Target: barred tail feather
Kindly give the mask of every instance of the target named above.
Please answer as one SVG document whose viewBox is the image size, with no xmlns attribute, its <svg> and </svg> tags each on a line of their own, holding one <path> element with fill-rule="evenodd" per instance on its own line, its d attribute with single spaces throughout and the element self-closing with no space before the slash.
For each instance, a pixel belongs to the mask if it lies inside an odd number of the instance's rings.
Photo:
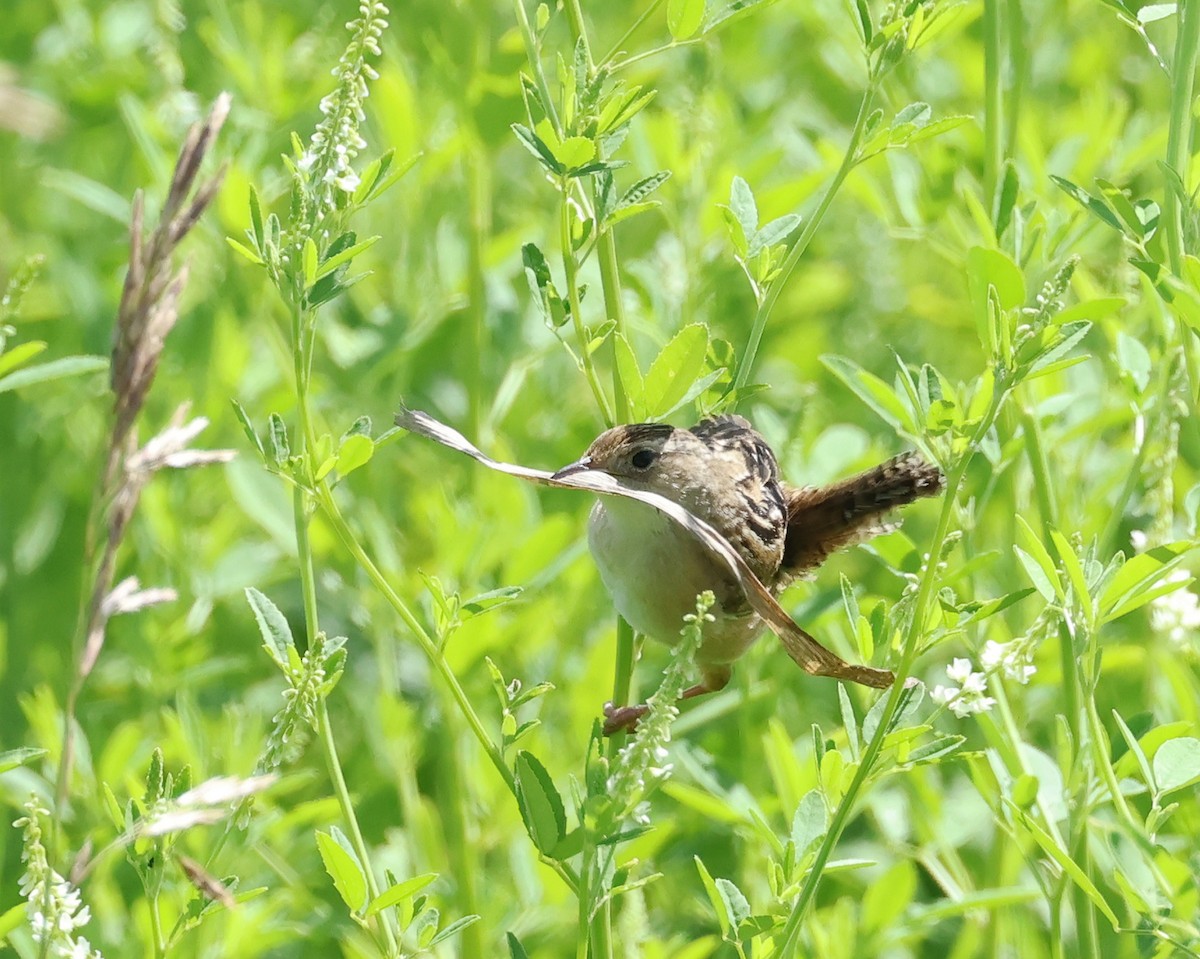
<svg viewBox="0 0 1200 959">
<path fill-rule="evenodd" d="M 928 463 L 918 453 L 909 451 L 858 475 L 825 487 L 784 488 L 788 520 L 780 579 L 785 581 L 817 566 L 832 552 L 895 528 L 899 524 L 885 520 L 888 511 L 922 498 L 937 495 L 943 487 L 944 477 L 937 467 Z"/>
</svg>

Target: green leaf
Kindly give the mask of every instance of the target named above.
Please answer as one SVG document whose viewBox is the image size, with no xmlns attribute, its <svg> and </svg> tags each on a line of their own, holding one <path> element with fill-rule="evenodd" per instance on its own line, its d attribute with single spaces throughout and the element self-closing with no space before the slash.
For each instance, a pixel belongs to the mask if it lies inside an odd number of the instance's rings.
<svg viewBox="0 0 1200 959">
<path fill-rule="evenodd" d="M 1144 781 L 1148 787 L 1153 787 L 1154 778 L 1150 764 L 1138 739 L 1124 719 L 1117 710 L 1113 709 L 1112 714 L 1120 732 L 1125 741 L 1128 748 L 1128 754 L 1134 757 L 1141 771 Z M 1123 758 L 1117 755 L 1114 750 L 1114 759 Z"/>
<path fill-rule="evenodd" d="M 1164 741 L 1155 753 L 1153 759 L 1154 781 L 1160 795 L 1192 784 L 1200 779 L 1200 739 L 1189 737 L 1181 737 Z"/>
<path fill-rule="evenodd" d="M 246 245 L 235 239 L 227 236 L 225 239 L 227 244 L 236 252 L 255 265 L 260 266 L 265 265 L 265 261 Z"/>
<path fill-rule="evenodd" d="M 758 212 L 753 194 L 747 182 L 739 176 L 735 176 L 732 181 L 729 207 L 742 231 L 748 244 L 757 230 L 758 222 Z"/>
<path fill-rule="evenodd" d="M 523 593 L 523 588 L 518 586 L 505 586 L 479 594 L 463 602 L 462 609 L 472 615 L 478 615 L 516 600 Z"/>
<path fill-rule="evenodd" d="M 614 209 L 614 213 L 632 205 L 640 204 L 672 175 L 670 171 L 661 171 L 638 181 L 628 188 L 617 203 Z"/>
<path fill-rule="evenodd" d="M 838 683 L 838 690 L 840 711 L 852 758 L 857 760 L 859 752 L 859 741 L 857 723 L 853 707 L 844 683 Z"/>
<path fill-rule="evenodd" d="M 315 832 L 319 852 L 326 871 L 330 876 L 339 895 L 352 912 L 357 913 L 362 910 L 367 895 L 367 884 L 362 868 L 344 836 L 337 827 L 331 827 L 331 833 Z"/>
<path fill-rule="evenodd" d="M 909 764 L 918 764 L 931 763 L 946 758 L 959 750 L 966 740 L 966 736 L 958 735 L 944 735 L 910 750 L 904 760 Z"/>
<path fill-rule="evenodd" d="M 825 355 L 820 358 L 822 363 L 869 407 L 895 429 L 913 434 L 917 432 L 910 413 L 895 391 L 875 375 L 864 370 L 851 360 L 839 356 Z"/>
<path fill-rule="evenodd" d="M 381 237 L 374 236 L 349 246 L 324 260 L 316 271 L 315 278 L 319 279 L 331 273 L 340 267 L 348 264 L 356 256 L 373 246 Z"/>
<path fill-rule="evenodd" d="M 47 343 L 43 341 L 29 341 L 18 345 L 0 354 L 0 378 L 28 362 L 46 349 Z"/>
<path fill-rule="evenodd" d="M 787 214 L 769 222 L 749 238 L 747 255 L 751 257 L 783 240 L 794 231 L 801 221 L 801 217 L 796 214 Z"/>
<path fill-rule="evenodd" d="M 1019 546 L 1014 545 L 1013 550 L 1024 569 L 1037 590 L 1047 602 L 1054 602 L 1058 597 L 1061 585 L 1056 573 L 1051 577 L 1047 576 L 1044 567 L 1028 553 Z"/>
<path fill-rule="evenodd" d="M 723 906 L 732 926 L 736 926 L 749 916 L 751 912 L 750 906 L 746 897 L 732 881 L 722 878 L 716 878 L 715 884 Z"/>
<path fill-rule="evenodd" d="M 563 802 L 546 769 L 536 757 L 527 751 L 518 752 L 514 768 L 519 806 L 522 818 L 538 850 L 549 855 L 566 834 L 566 821 Z"/>
<path fill-rule="evenodd" d="M 85 207 L 111 219 L 124 228 L 128 226 L 131 214 L 130 200 L 108 186 L 73 171 L 43 167 L 40 174 L 41 184 L 76 201 Z"/>
<path fill-rule="evenodd" d="M 256 189 L 252 184 L 249 188 L 249 208 L 251 223 L 251 230 L 257 252 L 265 250 L 265 235 L 260 200 Z"/>
<path fill-rule="evenodd" d="M 510 959 L 529 959 L 528 954 L 519 940 L 512 932 L 506 932 L 506 941 L 508 946 Z"/>
<path fill-rule="evenodd" d="M 1106 917 L 1115 929 L 1119 928 L 1120 924 L 1115 914 L 1103 896 L 1085 872 L 1056 841 L 1038 823 L 1005 796 L 1004 801 L 1009 807 L 1014 817 L 1045 852 L 1054 860 Z"/>
<path fill-rule="evenodd" d="M 286 425 L 279 414 L 272 412 L 269 416 L 269 435 L 271 442 L 273 459 L 276 465 L 283 466 L 290 457 L 290 447 Z"/>
<path fill-rule="evenodd" d="M 478 921 L 481 917 L 478 915 L 467 915 L 455 920 L 441 930 L 428 942 L 427 947 L 430 948 L 456 935 L 469 926 Z"/>
<path fill-rule="evenodd" d="M 862 33 L 862 38 L 864 45 L 870 44 L 873 34 L 873 30 L 869 7 L 868 6 L 866 0 L 855 0 L 855 5 Z"/>
<path fill-rule="evenodd" d="M 302 249 L 302 260 L 304 285 L 306 289 L 310 288 L 317 279 L 318 251 L 315 243 L 311 237 L 306 237 Z"/>
<path fill-rule="evenodd" d="M 908 139 L 909 144 L 932 139 L 972 121 L 974 117 L 970 115 L 952 115 L 935 120 L 919 127 Z"/>
<path fill-rule="evenodd" d="M 972 303 L 977 311 L 985 309 L 988 287 L 994 288 L 999 298 L 1001 309 L 1012 310 L 1024 305 L 1026 298 L 1026 286 L 1023 272 L 1013 260 L 1001 251 L 977 246 L 968 251 L 967 262 L 968 283 Z"/>
<path fill-rule="evenodd" d="M 596 155 L 596 144 L 588 138 L 575 136 L 567 138 L 553 148 L 554 155 L 561 165 L 569 170 L 585 167 Z"/>
<path fill-rule="evenodd" d="M 824 798 L 819 789 L 812 789 L 804 795 L 798 805 L 792 821 L 790 839 L 794 846 L 797 859 L 802 860 L 811 846 L 826 834 L 828 827 L 828 816 Z"/>
<path fill-rule="evenodd" d="M 968 615 L 963 624 L 978 622 L 995 614 L 1022 600 L 1037 591 L 1034 587 L 1026 587 L 1000 597 L 961 606 L 960 609 Z"/>
<path fill-rule="evenodd" d="M 360 434 L 356 434 L 348 437 L 340 444 L 336 459 L 336 468 L 339 474 L 343 477 L 369 462 L 373 455 L 375 446 L 370 437 Z"/>
<path fill-rule="evenodd" d="M 702 324 L 696 323 L 683 327 L 666 345 L 652 364 L 645 378 L 645 406 L 647 415 L 652 418 L 664 414 L 678 403 L 699 376 L 703 368 L 708 348 L 708 329 Z"/>
<path fill-rule="evenodd" d="M 699 856 L 694 856 L 693 858 L 705 889 L 718 921 L 723 937 L 728 935 L 731 925 L 729 917 L 724 900 L 714 880 Z"/>
<path fill-rule="evenodd" d="M 1147 4 L 1138 8 L 1136 16 L 1139 23 L 1143 25 L 1175 15 L 1179 6 L 1177 2 L 1155 3 Z"/>
<path fill-rule="evenodd" d="M 924 697 L 925 689 L 924 684 L 916 683 L 902 690 L 900 701 L 888 727 L 886 733 L 901 729 L 906 721 L 915 715 Z M 870 742 L 874 737 L 884 712 L 890 694 L 884 693 L 876 701 L 868 712 L 862 724 L 862 737 L 864 742 Z"/>
<path fill-rule="evenodd" d="M 763 9 L 774 4 L 778 0 L 730 0 L 725 5 L 714 10 L 707 16 L 703 33 L 708 34 L 714 32 L 719 28 L 723 29 L 735 22 L 751 15 L 757 10 Z"/>
<path fill-rule="evenodd" d="M 291 630 L 285 617 L 275 604 L 261 592 L 253 587 L 246 587 L 245 594 L 253 612 L 263 640 L 263 647 L 280 668 L 286 671 L 289 669 L 289 649 L 294 650 L 295 645 Z"/>
<path fill-rule="evenodd" d="M 677 42 L 689 39 L 699 30 L 703 22 L 705 11 L 705 0 L 668 0 L 667 19 L 668 28 L 673 40 Z"/>
<path fill-rule="evenodd" d="M 1065 599 L 1066 594 L 1053 559 L 1041 541 L 1039 536 L 1022 516 L 1017 515 L 1018 537 L 1024 548 L 1014 547 L 1034 582 L 1034 586 L 1038 585 L 1037 578 L 1029 569 L 1027 560 L 1032 560 L 1040 570 L 1044 577 L 1044 582 L 1049 584 L 1055 595 L 1046 598 L 1052 600 L 1056 597 L 1060 600 Z"/>
<path fill-rule="evenodd" d="M 1093 617 L 1093 605 L 1085 574 L 1079 559 L 1069 541 L 1058 530 L 1051 530 L 1050 534 L 1059 556 L 1061 562 L 1066 572 L 1076 598 L 1081 606 L 1085 618 L 1089 623 Z"/>
<path fill-rule="evenodd" d="M 1117 230 L 1123 232 L 1120 220 L 1110 207 L 1102 200 L 1093 196 L 1085 190 L 1067 179 L 1051 174 L 1050 179 L 1061 189 L 1087 210 L 1102 221 Z"/>
<path fill-rule="evenodd" d="M 916 130 L 924 127 L 932 117 L 932 109 L 928 103 L 918 101 L 909 104 L 897 112 L 891 125 L 893 129 L 911 124 Z"/>
<path fill-rule="evenodd" d="M 716 369 L 696 379 L 679 400 L 673 405 L 659 415 L 665 417 L 691 402 L 697 397 L 706 391 L 725 375 L 726 369 Z"/>
<path fill-rule="evenodd" d="M 597 130 L 603 135 L 611 136 L 631 121 L 633 117 L 650 103 L 656 95 L 656 91 L 652 90 L 642 93 L 642 86 L 634 86 L 622 97 L 612 97 L 602 110 L 597 123 Z"/>
<path fill-rule="evenodd" d="M 359 204 L 377 198 L 407 174 L 424 155 L 423 151 L 419 151 L 400 164 L 393 163 L 394 151 L 390 150 L 380 158 L 381 165 L 379 173 L 374 175 L 373 180 L 364 175 L 363 182 L 355 192 L 352 202 Z M 373 172 L 369 166 L 367 173 Z"/>
<path fill-rule="evenodd" d="M 623 206 L 608 215 L 605 221 L 605 227 L 610 228 L 628 219 L 661 206 L 658 201 L 646 201 L 646 202 L 631 204 Z"/>
<path fill-rule="evenodd" d="M 28 747 L 20 747 L 0 752 L 0 774 L 30 762 L 48 754 L 48 750 L 42 748 Z"/>
<path fill-rule="evenodd" d="M 231 403 L 235 411 L 236 416 L 247 438 L 261 456 L 265 459 L 265 451 L 263 444 L 254 427 L 246 411 L 236 399 L 232 399 Z"/>
<path fill-rule="evenodd" d="M 636 420 L 642 420 L 646 418 L 645 401 L 645 383 L 635 355 L 624 333 L 617 333 L 614 337 L 614 361 L 623 392 L 627 399 L 631 415 Z"/>
<path fill-rule="evenodd" d="M 1188 541 L 1177 541 L 1139 553 L 1126 561 L 1108 583 L 1099 599 L 1099 610 L 1102 624 L 1130 611 L 1129 600 L 1137 593 L 1142 592 L 1157 584 L 1193 545 Z"/>
<path fill-rule="evenodd" d="M 26 924 L 28 903 L 22 900 L 0 915 L 0 941 L 8 941 L 9 934 Z"/>
<path fill-rule="evenodd" d="M 365 918 L 369 918 L 384 909 L 397 904 L 411 897 L 437 879 L 440 874 L 430 872 L 394 884 L 374 898 L 367 907 L 364 913 Z"/>
<path fill-rule="evenodd" d="M 61 358 L 30 367 L 19 369 L 0 378 L 0 393 L 91 372 L 107 369 L 109 365 L 108 357 L 77 355 Z"/>
<path fill-rule="evenodd" d="M 546 143 L 532 130 L 520 124 L 512 124 L 512 129 L 521 143 L 549 171 L 560 175 L 564 172 L 564 168 Z"/>
</svg>

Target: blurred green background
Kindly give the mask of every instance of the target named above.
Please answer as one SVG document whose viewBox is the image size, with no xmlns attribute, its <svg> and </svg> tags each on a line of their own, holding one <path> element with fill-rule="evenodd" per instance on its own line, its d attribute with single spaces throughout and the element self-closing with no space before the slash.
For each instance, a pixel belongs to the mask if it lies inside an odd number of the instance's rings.
<svg viewBox="0 0 1200 959">
<path fill-rule="evenodd" d="M 116 620 L 79 708 L 83 742 L 70 838 L 106 840 L 99 784 L 138 796 L 153 747 L 201 777 L 249 773 L 281 700 L 242 590 L 255 585 L 301 622 L 289 491 L 251 457 L 229 402 L 239 400 L 262 430 L 270 412 L 293 416 L 286 314 L 262 274 L 224 243 L 246 229 L 249 185 L 284 214 L 290 132 L 310 135 L 355 8 L 334 2 L 9 0 L 0 37 L 0 79 L 35 98 L 19 129 L 0 131 L 0 275 L 33 253 L 47 260 L 21 311 L 15 341 L 46 339 L 49 356 L 108 353 L 125 266 L 130 196 L 140 188 L 159 205 L 182 134 L 221 90 L 233 94 L 233 110 L 214 153 L 229 165 L 222 193 L 185 248 L 191 278 L 143 422 L 147 436 L 183 401 L 213 422 L 201 444 L 242 450 L 234 464 L 159 476 L 147 490 L 118 571 L 179 590 L 178 603 Z M 583 378 L 532 305 L 521 262 L 522 243 L 557 249 L 556 196 L 509 128 L 524 118 L 518 72 L 529 69 L 510 3 L 396 1 L 367 107 L 365 155 L 422 156 L 405 178 L 355 222 L 359 234 L 383 237 L 356 265 L 373 273 L 322 315 L 312 397 L 319 423 L 337 437 L 364 413 L 382 430 L 401 399 L 460 427 L 496 456 L 549 469 L 577 458 L 602 425 Z M 985 363 L 967 290 L 967 251 L 985 244 L 983 5 L 971 1 L 885 82 L 880 104 L 888 117 L 912 100 L 978 119 L 937 138 L 875 158 L 853 173 L 786 288 L 765 334 L 754 379 L 771 387 L 741 408 L 774 445 L 789 481 L 818 484 L 873 464 L 905 445 L 819 362 L 824 353 L 844 354 L 890 383 L 897 353 L 957 381 L 976 377 Z M 1141 39 L 1103 2 L 1010 3 L 1004 114 L 1027 232 L 1014 252 L 1032 295 L 1069 255 L 1079 255 L 1075 298 L 1123 297 L 1083 343 L 1092 360 L 1036 383 L 1022 399 L 1044 424 L 1062 529 L 1089 540 L 1103 531 L 1130 472 L 1149 376 L 1170 353 L 1158 336 L 1164 307 L 1126 258 L 1120 235 L 1086 214 L 1049 179 L 1052 173 L 1089 188 L 1097 176 L 1160 202 L 1171 85 Z M 756 305 L 732 253 L 721 212 L 736 174 L 753 187 L 762 219 L 809 210 L 838 162 L 866 79 L 849 3 L 817 0 L 770 4 L 708 39 L 637 62 L 621 75 L 658 92 L 624 144 L 619 184 L 669 169 L 658 208 L 616 228 L 630 339 L 645 365 L 680 326 L 699 321 L 741 353 Z M 466 597 L 504 585 L 525 588 L 519 601 L 465 623 L 446 653 L 487 720 L 498 716 L 483 657 L 525 682 L 552 681 L 533 746 L 564 790 L 612 681 L 614 618 L 582 540 L 588 502 L 562 491 L 536 491 L 410 435 L 388 443 L 337 494 L 398 590 L 432 617 L 422 573 Z M 435 891 L 450 916 L 478 910 L 484 955 L 501 955 L 504 930 L 516 930 L 533 957 L 573 953 L 574 903 L 532 851 L 516 811 L 399 623 L 318 519 L 313 531 L 323 628 L 350 637 L 348 674 L 330 702 L 344 769 L 377 861 L 400 875 L 441 872 Z M 799 796 L 813 785 L 810 725 L 840 726 L 835 684 L 804 677 L 768 636 L 738 665 L 732 687 L 680 724 L 672 784 L 655 800 L 655 828 L 631 850 L 665 875 L 621 914 L 628 956 L 727 956 L 691 859 L 765 902 L 767 844 L 749 812 L 785 834 Z M 0 748 L 56 745 L 80 594 L 85 522 L 105 443 L 110 401 L 103 373 L 0 394 Z M 819 956 L 1049 955 L 1046 927 L 1024 901 L 980 917 L 920 918 L 942 892 L 928 863 L 947 844 L 993 885 L 1022 884 L 997 849 L 1005 840 L 961 768 L 950 764 L 875 789 L 838 853 L 879 864 L 829 877 L 809 944 Z M 272 792 L 227 870 L 268 891 L 184 939 L 180 955 L 330 955 L 350 924 L 323 872 L 310 832 L 338 820 L 319 756 L 311 751 Z M 1172 645 L 1141 612 L 1112 626 L 1100 707 L 1197 726 L 1196 644 Z M 997 557 L 972 581 L 986 597 L 1028 585 L 1011 552 L 1017 515 L 1032 508 L 1029 476 L 1008 448 L 999 462 L 980 460 L 970 478 L 972 550 Z M 783 601 L 809 630 L 849 657 L 855 648 L 839 602 L 839 573 L 855 585 L 863 611 L 898 598 L 906 582 L 869 549 L 841 554 Z M 94 940 L 110 955 L 150 955 L 142 895 L 120 855 L 109 855 L 85 886 Z M 1192 531 L 1185 498 L 1199 464 L 1194 422 L 1182 422 L 1180 463 L 1137 488 L 1118 533 L 1176 522 L 1175 535 Z M 1048 653 L 1021 709 L 1028 742 L 1053 752 L 1057 657 Z M 614 0 L 584 5 L 596 54 L 618 43 L 645 4 Z M 0 776 L 0 798 L 12 815 L 54 768 L 35 764 Z M 0 829 L 0 912 L 18 902 L 19 832 Z M 662 8 L 622 45 L 633 54 L 668 42 Z M 1007 612 L 986 636 L 1004 640 L 1028 627 L 1040 608 L 1029 601 Z M 905 533 L 920 547 L 936 515 L 928 503 L 907 511 Z M 545 66 L 573 47 L 563 16 L 553 15 Z M 1194 839 L 1200 820 L 1193 793 L 1171 827 Z M 935 684 L 955 645 L 922 659 L 919 673 Z M 653 647 L 637 671 L 646 692 L 666 658 Z M 1162 52 L 1172 49 L 1173 16 L 1146 26 Z M 600 278 L 589 263 L 585 307 L 599 321 Z M 1133 938 L 1112 938 L 1113 955 L 1137 955 Z M 982 746 L 969 722 L 941 720 Z M 1194 882 L 1175 914 L 1197 908 Z M 203 835 L 182 840 L 199 856 Z"/>
</svg>

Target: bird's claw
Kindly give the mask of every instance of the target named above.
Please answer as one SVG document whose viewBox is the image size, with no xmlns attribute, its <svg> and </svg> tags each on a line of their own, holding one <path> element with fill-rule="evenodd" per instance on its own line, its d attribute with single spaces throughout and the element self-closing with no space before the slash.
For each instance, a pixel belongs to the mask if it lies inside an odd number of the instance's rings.
<svg viewBox="0 0 1200 959">
<path fill-rule="evenodd" d="M 623 706 L 617 707 L 611 701 L 604 705 L 604 716 L 603 735 L 607 737 L 619 732 L 634 732 L 640 719 L 649 711 L 646 705 Z"/>
</svg>

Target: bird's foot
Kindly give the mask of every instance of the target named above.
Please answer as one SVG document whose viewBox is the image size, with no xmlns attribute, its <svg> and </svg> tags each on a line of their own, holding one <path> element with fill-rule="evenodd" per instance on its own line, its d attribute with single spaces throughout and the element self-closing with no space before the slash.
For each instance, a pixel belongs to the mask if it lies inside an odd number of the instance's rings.
<svg viewBox="0 0 1200 959">
<path fill-rule="evenodd" d="M 648 706 L 644 704 L 617 707 L 610 702 L 605 704 L 604 709 L 605 720 L 603 730 L 603 736 L 611 736 L 618 732 L 634 732 L 640 719 L 648 712 Z"/>
</svg>

